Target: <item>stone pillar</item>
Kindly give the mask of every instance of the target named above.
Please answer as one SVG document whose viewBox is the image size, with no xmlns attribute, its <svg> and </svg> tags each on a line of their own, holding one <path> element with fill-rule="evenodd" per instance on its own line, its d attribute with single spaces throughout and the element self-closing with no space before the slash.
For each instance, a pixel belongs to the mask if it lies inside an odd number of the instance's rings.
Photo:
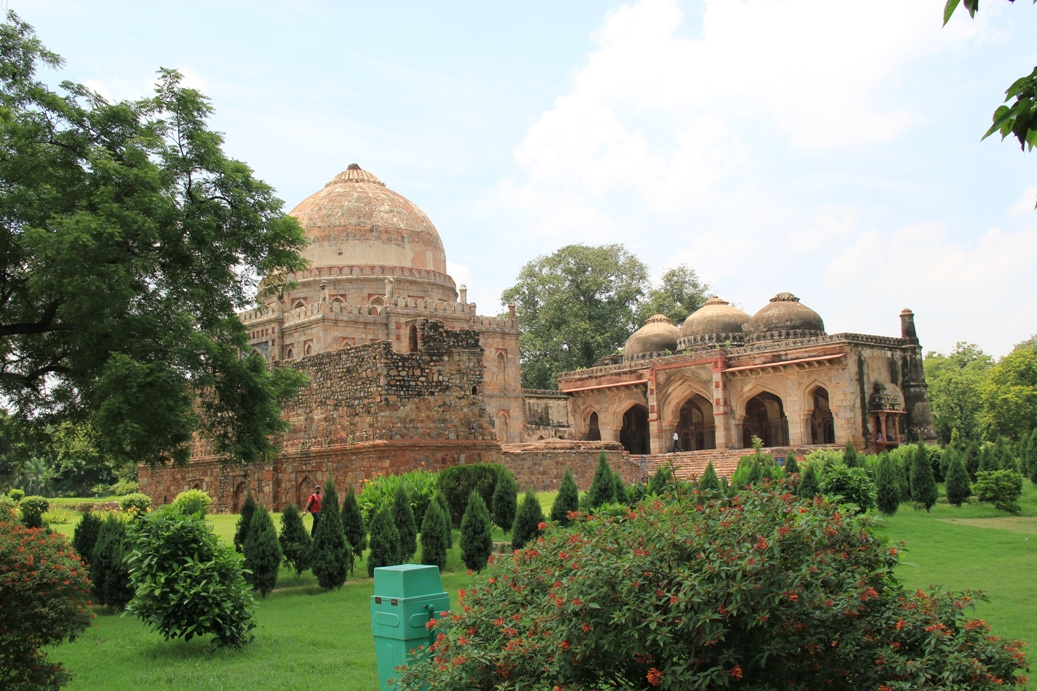
<svg viewBox="0 0 1037 691">
<path fill-rule="evenodd" d="M 461 284 L 459 287 L 459 302 L 464 305 L 467 301 L 467 288 L 465 284 Z"/>
<path fill-rule="evenodd" d="M 723 371 L 726 366 L 726 358 L 720 358 L 713 361 L 712 366 L 712 381 L 713 393 L 712 398 L 715 429 L 715 445 L 717 449 L 736 448 L 732 443 L 732 436 L 734 432 L 732 427 L 733 415 L 727 396 L 728 396 L 726 382 L 723 376 Z"/>
</svg>

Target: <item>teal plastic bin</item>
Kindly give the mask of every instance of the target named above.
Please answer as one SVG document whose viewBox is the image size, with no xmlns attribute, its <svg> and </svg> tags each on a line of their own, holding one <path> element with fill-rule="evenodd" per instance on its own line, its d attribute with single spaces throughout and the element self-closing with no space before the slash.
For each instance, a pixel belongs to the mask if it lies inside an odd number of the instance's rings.
<svg viewBox="0 0 1037 691">
<path fill-rule="evenodd" d="M 372 632 L 374 636 L 380 688 L 387 689 L 390 680 L 397 678 L 396 668 L 408 662 L 408 655 L 422 645 L 428 646 L 430 639 L 427 623 L 431 617 L 439 618 L 439 613 L 450 610 L 450 598 L 443 588 L 438 566 L 405 564 L 374 569 L 374 594 L 370 599 Z"/>
</svg>

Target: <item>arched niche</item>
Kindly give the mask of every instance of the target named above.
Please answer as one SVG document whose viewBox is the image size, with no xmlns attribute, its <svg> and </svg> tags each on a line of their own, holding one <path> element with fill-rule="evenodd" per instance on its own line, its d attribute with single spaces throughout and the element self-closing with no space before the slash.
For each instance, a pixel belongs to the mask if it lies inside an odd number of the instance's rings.
<svg viewBox="0 0 1037 691">
<path fill-rule="evenodd" d="M 810 392 L 811 414 L 809 420 L 811 443 L 816 444 L 835 444 L 834 416 L 830 407 L 829 393 L 823 386 L 817 386 Z"/>
<path fill-rule="evenodd" d="M 743 448 L 748 448 L 752 446 L 751 437 L 756 436 L 763 440 L 763 445 L 768 447 L 788 445 L 788 425 L 782 401 L 778 396 L 769 392 L 761 392 L 750 399 L 746 402 L 742 424 Z"/>
<path fill-rule="evenodd" d="M 587 441 L 601 441 L 601 436 L 598 412 L 592 411 L 588 419 L 588 424 Z"/>
<path fill-rule="evenodd" d="M 247 484 L 243 481 L 239 481 L 235 487 L 232 496 L 232 513 L 240 513 L 243 504 L 248 492 Z"/>
<path fill-rule="evenodd" d="M 681 449 L 685 451 L 712 449 L 716 449 L 716 440 L 715 419 L 711 402 L 699 394 L 695 394 L 686 400 L 679 409 L 676 430 L 679 437 Z"/>
<path fill-rule="evenodd" d="M 650 441 L 648 416 L 649 412 L 647 406 L 636 404 L 627 409 L 623 415 L 620 433 L 620 442 L 629 453 L 641 455 L 650 453 Z"/>
</svg>

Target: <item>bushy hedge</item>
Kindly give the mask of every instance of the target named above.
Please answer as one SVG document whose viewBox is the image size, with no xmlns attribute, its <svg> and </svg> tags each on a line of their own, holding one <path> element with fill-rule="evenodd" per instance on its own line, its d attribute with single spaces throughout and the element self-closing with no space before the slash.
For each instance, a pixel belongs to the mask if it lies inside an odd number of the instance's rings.
<svg viewBox="0 0 1037 691">
<path fill-rule="evenodd" d="M 1019 473 L 1012 470 L 996 470 L 992 471 L 979 471 L 972 489 L 980 502 L 992 503 L 997 509 L 1011 513 L 1019 513 L 1021 509 L 1018 503 L 1022 490 L 1023 476 Z"/>
<path fill-rule="evenodd" d="M 21 513 L 21 520 L 24 525 L 29 528 L 39 528 L 44 526 L 44 515 L 49 507 L 49 500 L 41 496 L 33 495 L 23 497 L 17 504 Z"/>
<path fill-rule="evenodd" d="M 123 609 L 133 596 L 128 565 L 126 560 L 128 553 L 128 538 L 126 524 L 123 517 L 115 513 L 108 513 L 101 525 L 91 554 L 90 573 L 93 593 L 98 603 L 112 608 Z"/>
<path fill-rule="evenodd" d="M 187 514 L 199 513 L 203 518 L 207 513 L 209 508 L 212 503 L 212 499 L 209 494 L 202 490 L 198 489 L 189 489 L 177 495 L 172 504 L 175 509 Z"/>
<path fill-rule="evenodd" d="M 369 525 L 374 515 L 379 511 L 392 506 L 397 490 L 402 487 L 406 490 L 410 502 L 416 525 L 420 525 L 428 505 L 436 493 L 438 482 L 438 475 L 424 470 L 417 470 L 405 474 L 381 476 L 365 482 L 356 500 L 362 512 L 364 525 Z"/>
<path fill-rule="evenodd" d="M 939 688 L 991 689 L 1020 682 L 1024 663 L 1019 644 L 992 637 L 986 624 L 967 615 L 973 596 L 904 591 L 896 581 L 897 552 L 870 535 L 870 518 L 849 513 L 825 499 L 797 501 L 784 483 L 750 489 L 731 498 L 695 492 L 683 503 L 652 498 L 620 515 L 588 518 L 567 529 L 548 528 L 542 540 L 529 549 L 495 559 L 473 588 L 459 592 L 460 601 L 427 656 L 420 657 L 403 673 L 402 688 L 563 688 L 772 689 L 785 680 L 794 681 L 792 688 L 887 689 Z"/>
<path fill-rule="evenodd" d="M 132 493 L 122 497 L 119 502 L 122 510 L 135 515 L 142 515 L 146 513 L 150 510 L 152 504 L 151 499 L 148 495 L 141 493 Z"/>
<path fill-rule="evenodd" d="M 459 527 L 468 503 L 469 495 L 472 491 L 477 491 L 488 509 L 492 507 L 492 499 L 499 473 L 506 468 L 498 464 L 468 464 L 449 467 L 438 473 L 438 488 L 448 504 L 452 527 Z"/>
</svg>

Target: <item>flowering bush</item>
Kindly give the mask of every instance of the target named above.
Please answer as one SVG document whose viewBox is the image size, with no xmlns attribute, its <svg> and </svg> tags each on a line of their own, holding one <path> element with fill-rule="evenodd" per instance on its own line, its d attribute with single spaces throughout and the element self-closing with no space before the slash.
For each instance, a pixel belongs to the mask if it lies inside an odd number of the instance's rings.
<svg viewBox="0 0 1037 691">
<path fill-rule="evenodd" d="M 148 495 L 141 493 L 132 493 L 122 497 L 119 502 L 123 511 L 137 515 L 141 515 L 148 512 L 151 507 L 151 499 Z"/>
<path fill-rule="evenodd" d="M 66 540 L 58 534 L 46 534 L 42 529 L 28 529 L 5 518 L 0 521 L 0 688 L 57 688 L 70 678 L 61 665 L 48 663 L 42 647 L 73 639 L 88 626 L 91 618 L 88 597 L 90 585 L 84 567 Z"/>
<path fill-rule="evenodd" d="M 1019 672 L 1025 663 L 1018 644 L 991 636 L 984 623 L 966 618 L 965 608 L 975 596 L 903 591 L 893 575 L 898 550 L 882 546 L 869 532 L 870 518 L 845 512 L 824 498 L 800 501 L 781 486 L 762 485 L 728 498 L 694 492 L 684 504 L 651 498 L 622 516 L 579 518 L 571 529 L 550 528 L 531 548 L 494 561 L 472 589 L 459 593 L 460 610 L 435 621 L 442 629 L 428 654 L 405 669 L 400 684 L 405 688 L 561 688 L 705 689 L 748 688 L 918 689 L 923 688 L 983 689 L 1025 683 Z"/>
</svg>

